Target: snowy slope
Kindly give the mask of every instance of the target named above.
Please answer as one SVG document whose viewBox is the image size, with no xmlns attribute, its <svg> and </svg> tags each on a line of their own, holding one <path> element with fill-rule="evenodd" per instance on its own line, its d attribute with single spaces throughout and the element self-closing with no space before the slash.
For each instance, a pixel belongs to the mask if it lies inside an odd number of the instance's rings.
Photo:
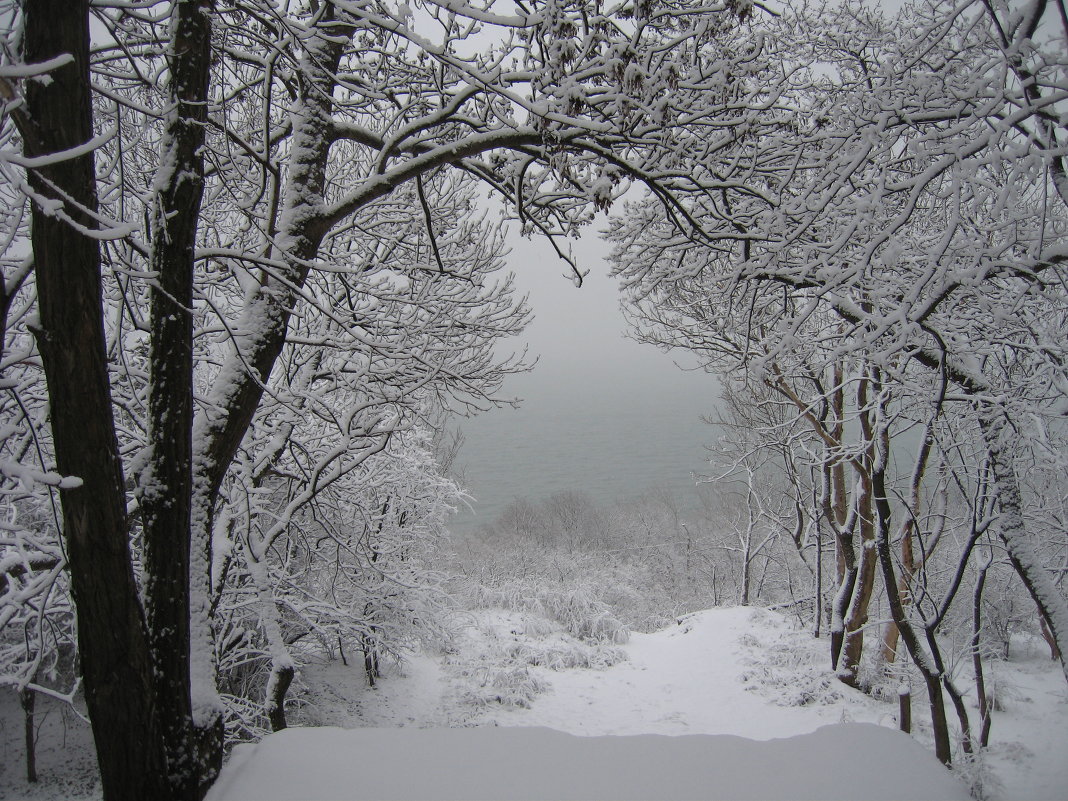
<svg viewBox="0 0 1068 801">
<path fill-rule="evenodd" d="M 761 740 L 810 732 L 825 724 L 852 721 L 894 724 L 886 709 L 863 694 L 833 682 L 819 654 L 821 669 L 811 688 L 812 702 L 804 705 L 776 696 L 796 693 L 805 680 L 798 664 L 791 667 L 787 686 L 776 689 L 766 663 L 777 639 L 795 633 L 783 617 L 757 608 L 718 608 L 685 616 L 679 624 L 651 634 L 634 633 L 626 649 L 630 659 L 604 671 L 540 672 L 551 688 L 528 709 L 494 715 L 502 725 L 538 725 L 583 735 L 659 733 L 664 734 L 729 734 Z"/>
<path fill-rule="evenodd" d="M 864 722 L 896 727 L 896 707 L 840 685 L 827 668 L 827 639 L 815 640 L 783 614 L 755 608 L 719 608 L 686 616 L 678 624 L 651 634 L 633 634 L 629 643 L 621 647 L 628 659 L 605 669 L 552 669 L 534 664 L 523 669 L 525 683 L 540 688 L 526 708 L 484 701 L 496 691 L 490 685 L 500 653 L 543 654 L 559 648 L 558 633 L 545 634 L 540 622 L 509 611 L 485 610 L 472 614 L 467 631 L 447 658 L 414 653 L 400 676 L 388 677 L 374 692 L 366 690 L 361 672 L 332 661 L 304 671 L 314 690 L 307 699 L 308 724 L 352 727 L 542 726 L 577 735 L 726 734 L 764 740 L 813 732 L 829 723 Z M 1022 641 L 1013 647 L 1013 661 L 990 664 L 988 680 L 997 683 L 1000 708 L 995 714 L 992 743 L 983 765 L 965 768 L 970 781 L 981 781 L 986 799 L 1068 799 L 1068 697 L 1061 676 L 1037 643 Z M 930 749 L 929 729 L 920 688 L 915 688 L 914 738 Z M 514 674 L 512 662 L 496 673 Z"/>
<path fill-rule="evenodd" d="M 963 797 L 961 785 L 931 758 L 921 700 L 917 698 L 914 739 L 896 733 L 894 707 L 840 685 L 827 670 L 826 639 L 815 640 L 783 614 L 752 608 L 720 609 L 693 614 L 654 634 L 633 634 L 629 643 L 586 653 L 600 669 L 565 668 L 569 652 L 582 656 L 580 645 L 547 620 L 498 609 L 464 613 L 465 630 L 446 654 L 415 653 L 370 691 L 358 661 L 322 660 L 303 668 L 291 721 L 306 726 L 269 737 L 262 745 L 237 748 L 210 799 L 331 798 L 417 798 L 742 797 L 792 798 Z M 1015 640 L 1010 661 L 990 663 L 988 680 L 999 695 L 991 745 L 984 765 L 964 772 L 972 782 L 978 770 L 986 799 L 1068 799 L 1068 699 L 1062 676 L 1040 641 Z M 0 799 L 100 799 L 99 785 L 86 767 L 93 759 L 86 725 L 42 713 L 39 749 L 40 785 L 27 785 L 21 775 L 21 727 L 11 694 L 0 697 L 0 747 L 17 756 L 0 764 Z M 525 707 L 495 701 L 500 676 L 531 691 Z"/>
<path fill-rule="evenodd" d="M 808 677 L 802 663 L 813 658 L 811 649 L 788 667 L 790 692 L 809 691 L 811 702 L 797 707 L 798 698 L 777 699 L 773 663 L 793 651 L 797 633 L 782 616 L 748 608 L 712 610 L 685 617 L 677 625 L 653 634 L 635 634 L 625 647 L 627 660 L 601 670 L 505 666 L 543 689 L 526 709 L 491 703 L 473 709 L 462 700 L 481 696 L 468 685 L 493 677 L 492 663 L 501 653 L 542 654 L 562 647 L 557 634 L 542 632 L 514 613 L 491 612 L 479 614 L 462 648 L 473 653 L 444 666 L 426 657 L 413 660 L 404 679 L 383 684 L 377 692 L 354 693 L 340 685 L 337 664 L 321 667 L 319 678 L 328 678 L 330 702 L 319 698 L 318 720 L 381 727 L 389 721 L 432 728 L 292 729 L 237 751 L 208 801 L 243 799 L 597 799 L 763 798 L 767 799 L 968 798 L 967 790 L 916 741 L 890 728 L 841 720 L 886 721 L 885 709 L 864 695 L 830 685 L 823 669 Z M 479 723 L 479 728 L 440 728 L 459 723 Z"/>
</svg>

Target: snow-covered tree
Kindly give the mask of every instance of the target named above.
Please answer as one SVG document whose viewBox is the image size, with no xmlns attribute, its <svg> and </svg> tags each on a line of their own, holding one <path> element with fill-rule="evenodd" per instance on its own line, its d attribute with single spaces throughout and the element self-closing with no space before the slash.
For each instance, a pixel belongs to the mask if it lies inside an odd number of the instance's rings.
<svg viewBox="0 0 1068 801">
<path fill-rule="evenodd" d="M 716 169 L 719 153 L 775 99 L 743 84 L 762 52 L 734 35 L 749 7 L 673 2 L 613 9 L 576 0 L 535 2 L 503 15 L 490 4 L 183 0 L 129 3 L 37 1 L 5 8 L 3 168 L 12 190 L 4 290 L 27 306 L 8 325 L 28 357 L 26 404 L 6 431 L 36 508 L 48 511 L 48 491 L 58 494 L 63 520 L 32 527 L 53 552 L 61 528 L 78 621 L 80 657 L 106 798 L 200 798 L 214 777 L 222 754 L 224 706 L 217 691 L 213 620 L 231 574 L 221 566 L 231 554 L 257 588 L 265 631 L 286 598 L 278 586 L 303 557 L 272 562 L 271 550 L 341 487 L 360 479 L 361 504 L 330 518 L 350 538 L 374 530 L 400 540 L 420 531 L 413 511 L 416 465 L 390 479 L 389 460 L 411 455 L 420 420 L 447 407 L 484 408 L 515 363 L 494 361 L 490 343 L 520 326 L 525 313 L 489 267 L 498 260 L 498 223 L 482 223 L 469 187 L 479 182 L 503 202 L 526 232 L 547 235 L 569 262 L 565 240 L 638 180 L 678 214 L 688 213 L 676 196 L 695 188 L 714 192 L 733 179 Z M 286 676 L 284 640 L 265 632 L 277 689 Z M 5 546 L 25 575 L 62 569 L 62 562 L 34 564 Z M 34 432 L 42 444 L 38 457 L 20 448 Z M 49 426 L 44 428 L 41 366 L 47 383 Z M 363 525 L 347 520 L 357 507 Z"/>
<path fill-rule="evenodd" d="M 891 611 L 912 656 L 929 680 L 932 704 L 941 703 L 941 683 L 954 695 L 933 644 L 914 634 L 945 614 L 939 606 L 912 632 L 898 586 L 917 565 L 905 556 L 896 564 L 890 550 L 893 531 L 903 546 L 924 533 L 890 523 L 927 516 L 917 504 L 938 503 L 939 481 L 928 481 L 929 438 L 952 432 L 938 447 L 951 448 L 969 436 L 983 457 L 954 465 L 968 486 L 983 486 L 985 469 L 997 519 L 971 521 L 981 529 L 993 524 L 1022 580 L 1061 643 L 1068 637 L 1068 605 L 1039 551 L 1048 544 L 1025 524 L 1030 516 L 1019 481 L 1030 448 L 1042 449 L 1065 412 L 1065 240 L 1068 215 L 1063 196 L 1063 118 L 1066 35 L 1053 4 L 1038 2 L 1017 8 L 983 3 L 908 8 L 891 24 L 866 9 L 848 7 L 814 19 L 785 17 L 776 34 L 781 77 L 765 72 L 765 82 L 784 86 L 776 114 L 781 124 L 736 143 L 737 163 L 764 166 L 745 187 L 727 187 L 715 202 L 697 194 L 686 207 L 693 224 L 682 225 L 653 201 L 633 205 L 611 228 L 619 274 L 640 336 L 665 347 L 683 347 L 700 353 L 709 369 L 730 371 L 777 391 L 828 449 L 830 499 L 844 499 L 843 473 L 853 475 L 861 502 L 823 519 L 859 526 L 868 581 L 879 565 Z M 911 454 L 897 477 L 890 457 L 907 444 Z M 938 741 L 939 757 L 949 760 L 945 732 Z M 834 431 L 858 435 L 851 448 Z"/>
</svg>

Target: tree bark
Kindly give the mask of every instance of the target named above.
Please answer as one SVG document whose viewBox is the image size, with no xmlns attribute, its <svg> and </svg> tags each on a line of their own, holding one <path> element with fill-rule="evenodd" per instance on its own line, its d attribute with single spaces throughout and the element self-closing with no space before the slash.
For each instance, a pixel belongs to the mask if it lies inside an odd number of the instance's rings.
<svg viewBox="0 0 1068 801">
<path fill-rule="evenodd" d="M 945 765 L 950 765 L 952 760 L 950 739 L 940 673 L 930 657 L 924 650 L 915 630 L 905 614 L 905 608 L 896 592 L 889 589 L 886 593 L 893 620 L 914 663 L 921 672 L 928 694 L 931 714 L 936 756 Z M 891 507 L 886 492 L 883 464 L 887 453 L 878 456 L 873 471 L 872 480 L 876 520 L 875 533 L 875 545 L 885 587 L 895 588 L 899 585 L 894 572 L 890 543 Z"/>
<path fill-rule="evenodd" d="M 145 609 L 153 657 L 156 705 L 159 710 L 170 778 L 175 797 L 197 801 L 217 775 L 222 757 L 221 717 L 217 713 L 201 723 L 208 736 L 197 737 L 190 690 L 190 602 L 193 388 L 193 331 L 192 316 L 195 244 L 204 185 L 203 151 L 211 60 L 211 15 L 215 0 L 179 0 L 174 8 L 171 37 L 169 98 L 172 105 L 161 145 L 160 164 L 155 181 L 150 268 L 155 277 L 150 296 L 150 373 L 148 397 L 149 458 L 140 482 L 143 529 Z"/>
<path fill-rule="evenodd" d="M 115 433 L 107 368 L 101 304 L 101 265 L 98 241 L 77 228 L 96 229 L 95 167 L 92 152 L 66 157 L 55 155 L 86 144 L 93 136 L 90 96 L 88 0 L 35 0 L 24 5 L 24 59 L 29 64 L 71 55 L 72 61 L 51 71 L 49 81 L 26 81 L 25 106 L 30 125 L 24 140 L 25 155 L 42 159 L 28 170 L 28 182 L 37 196 L 54 202 L 46 211 L 35 201 L 30 225 L 41 323 L 35 333 L 47 379 L 54 446 L 59 473 L 80 478 L 81 485 L 60 490 L 72 589 L 78 611 L 78 635 L 86 699 L 95 739 L 104 794 L 108 801 L 168 798 L 157 711 L 153 702 L 150 648 L 129 552 L 123 472 Z"/>
<path fill-rule="evenodd" d="M 278 731 L 287 728 L 287 723 L 284 704 L 286 695 L 294 677 L 295 671 L 294 665 L 288 660 L 276 661 L 272 665 L 272 670 L 265 694 L 266 698 L 265 710 L 273 731 Z"/>
<path fill-rule="evenodd" d="M 982 596 L 990 563 L 989 561 L 981 566 L 977 575 L 972 598 L 972 617 L 973 627 L 971 645 L 971 651 L 976 692 L 980 717 L 980 747 L 988 746 L 991 721 L 990 699 L 987 693 L 981 647 L 982 641 Z"/>
<path fill-rule="evenodd" d="M 837 667 L 837 674 L 844 683 L 855 688 L 859 687 L 859 672 L 864 642 L 864 628 L 868 619 L 868 610 L 873 590 L 877 563 L 872 476 L 876 459 L 876 432 L 873 426 L 868 401 L 869 379 L 866 375 L 859 381 L 857 389 L 857 405 L 862 436 L 867 444 L 863 458 L 852 461 L 858 475 L 857 504 L 861 550 L 857 577 L 845 622 L 845 632 L 840 663 Z"/>
<path fill-rule="evenodd" d="M 844 623 L 844 637 L 837 672 L 838 678 L 853 688 L 859 687 L 859 671 L 864 641 L 864 628 L 868 619 L 868 610 L 873 591 L 877 560 L 874 538 L 874 526 L 871 517 L 871 479 L 863 477 L 860 501 L 862 511 L 858 522 L 861 536 L 861 554 L 852 593 Z"/>
<path fill-rule="evenodd" d="M 24 687 L 19 693 L 20 701 L 24 716 L 24 734 L 26 773 L 27 781 L 35 784 L 38 780 L 36 768 L 35 739 L 35 707 L 36 693 L 28 687 Z"/>
</svg>

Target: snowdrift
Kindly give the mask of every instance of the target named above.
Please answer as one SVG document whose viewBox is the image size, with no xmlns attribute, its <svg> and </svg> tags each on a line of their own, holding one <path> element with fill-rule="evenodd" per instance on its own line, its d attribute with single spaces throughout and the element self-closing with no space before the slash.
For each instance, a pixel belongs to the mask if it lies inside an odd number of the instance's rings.
<svg viewBox="0 0 1068 801">
<path fill-rule="evenodd" d="M 459 729 L 385 729 L 293 728 L 271 735 L 256 745 L 238 746 L 206 801 L 334 801 L 424 799 L 428 800 L 597 799 L 798 799 L 927 799 L 969 799 L 966 788 L 914 740 L 894 730 L 870 724 L 848 723 L 822 727 L 814 732 L 783 739 L 757 741 L 729 735 L 651 735 L 581 737 L 545 728 L 497 727 Z"/>
</svg>

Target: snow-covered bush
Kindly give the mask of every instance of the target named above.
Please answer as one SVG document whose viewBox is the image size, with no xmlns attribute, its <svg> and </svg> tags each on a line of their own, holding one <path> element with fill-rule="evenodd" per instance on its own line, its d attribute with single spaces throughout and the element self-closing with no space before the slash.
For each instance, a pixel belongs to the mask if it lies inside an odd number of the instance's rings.
<svg viewBox="0 0 1068 801">
<path fill-rule="evenodd" d="M 527 708 L 548 685 L 546 679 L 538 674 L 538 669 L 557 671 L 577 668 L 602 670 L 627 659 L 625 651 L 609 639 L 594 637 L 581 638 L 565 630 L 562 622 L 528 610 L 506 610 L 498 606 L 471 612 L 472 619 L 465 635 L 476 644 L 466 649 L 467 657 L 454 654 L 447 655 L 445 660 L 460 704 L 473 708 L 475 715 L 480 707 L 490 704 Z"/>
<path fill-rule="evenodd" d="M 799 639 L 811 640 L 810 634 L 792 627 L 783 619 L 767 617 L 760 626 L 753 629 L 760 634 L 744 634 L 739 643 L 747 650 L 742 662 L 747 665 L 739 680 L 746 685 L 746 689 L 767 698 L 777 705 L 786 707 L 831 704 L 842 698 L 843 687 L 828 670 L 825 657 L 808 647 L 808 642 L 800 644 Z"/>
<path fill-rule="evenodd" d="M 445 576 L 435 565 L 444 536 L 444 520 L 459 495 L 457 485 L 442 476 L 434 456 L 430 435 L 424 428 L 414 427 L 401 432 L 395 429 L 379 443 L 371 436 L 367 452 L 354 451 L 352 464 L 317 495 L 313 506 L 286 507 L 300 492 L 301 463 L 288 464 L 287 453 L 277 454 L 274 469 L 291 480 L 267 482 L 249 519 L 253 529 L 239 537 L 231 524 L 227 540 L 219 539 L 225 559 L 219 562 L 220 602 L 216 618 L 218 663 L 237 738 L 250 737 L 265 727 L 264 718 L 282 714 L 288 695 L 275 689 L 280 681 L 290 682 L 308 656 L 338 651 L 363 661 L 369 682 L 375 683 L 380 659 L 394 657 L 413 643 L 440 644 L 448 637 L 444 614 L 451 604 L 444 587 Z M 248 509 L 243 488 L 254 482 L 247 477 L 236 485 L 239 503 L 222 511 L 224 521 Z M 249 705 L 248 699 L 260 699 L 260 706 Z"/>
<path fill-rule="evenodd" d="M 629 636 L 628 629 L 611 612 L 607 606 L 597 595 L 594 587 L 584 583 L 551 584 L 538 577 L 519 577 L 492 588 L 481 584 L 472 588 L 472 600 L 474 608 L 490 609 L 495 608 L 526 612 L 552 620 L 562 625 L 567 632 L 580 639 L 625 643 Z"/>
</svg>

